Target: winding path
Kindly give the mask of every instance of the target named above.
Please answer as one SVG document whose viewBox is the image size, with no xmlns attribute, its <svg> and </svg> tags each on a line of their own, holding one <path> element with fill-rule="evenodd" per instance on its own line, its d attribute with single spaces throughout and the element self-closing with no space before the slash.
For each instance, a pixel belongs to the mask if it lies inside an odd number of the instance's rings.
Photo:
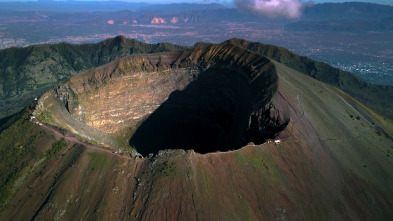
<svg viewBox="0 0 393 221">
<path fill-rule="evenodd" d="M 71 142 L 75 144 L 79 144 L 84 146 L 90 150 L 94 151 L 103 152 L 122 158 L 128 159 L 132 159 L 131 158 L 128 154 L 124 155 L 116 154 L 111 150 L 99 147 L 93 145 L 79 140 L 75 137 L 71 136 L 66 136 L 62 134 L 59 130 L 48 125 L 36 119 L 35 118 L 32 122 L 42 127 L 46 130 L 54 134 L 56 138 L 61 139 L 59 138 L 63 138 L 66 140 Z M 74 146 L 75 145 L 71 145 L 66 148 L 68 149 L 64 151 L 64 153 Z"/>
</svg>

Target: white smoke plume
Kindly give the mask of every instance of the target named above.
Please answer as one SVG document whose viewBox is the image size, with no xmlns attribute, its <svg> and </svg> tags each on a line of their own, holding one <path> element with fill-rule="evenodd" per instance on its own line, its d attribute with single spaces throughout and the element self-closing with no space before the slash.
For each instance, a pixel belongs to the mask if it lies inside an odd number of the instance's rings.
<svg viewBox="0 0 393 221">
<path fill-rule="evenodd" d="M 270 17 L 280 17 L 297 18 L 301 15 L 303 4 L 300 0 L 234 0 L 234 4 L 240 9 L 250 11 L 257 14 L 264 15 Z"/>
</svg>

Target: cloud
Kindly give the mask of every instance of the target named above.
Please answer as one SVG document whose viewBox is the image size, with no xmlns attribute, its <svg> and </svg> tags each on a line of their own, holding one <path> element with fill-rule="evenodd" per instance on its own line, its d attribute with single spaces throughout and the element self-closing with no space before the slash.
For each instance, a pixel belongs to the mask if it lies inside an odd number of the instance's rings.
<svg viewBox="0 0 393 221">
<path fill-rule="evenodd" d="M 254 13 L 271 17 L 281 17 L 296 18 L 300 16 L 304 5 L 300 0 L 234 0 L 234 4 L 240 9 L 253 12 Z"/>
</svg>

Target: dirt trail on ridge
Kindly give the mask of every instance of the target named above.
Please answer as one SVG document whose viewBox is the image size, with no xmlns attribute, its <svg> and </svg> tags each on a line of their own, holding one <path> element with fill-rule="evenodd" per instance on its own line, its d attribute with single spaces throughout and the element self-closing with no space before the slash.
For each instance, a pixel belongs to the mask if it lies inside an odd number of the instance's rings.
<svg viewBox="0 0 393 221">
<path fill-rule="evenodd" d="M 79 140 L 75 137 L 71 136 L 66 136 L 59 131 L 59 130 L 48 125 L 36 119 L 32 121 L 46 130 L 54 134 L 57 139 L 64 138 L 64 139 L 73 143 L 82 145 L 88 148 L 89 150 L 94 151 L 104 152 L 119 157 L 127 159 L 132 159 L 127 155 L 121 155 L 113 153 L 113 150 L 106 149 L 99 147 L 93 145 Z M 72 148 L 72 145 L 71 147 L 68 148 Z"/>
</svg>

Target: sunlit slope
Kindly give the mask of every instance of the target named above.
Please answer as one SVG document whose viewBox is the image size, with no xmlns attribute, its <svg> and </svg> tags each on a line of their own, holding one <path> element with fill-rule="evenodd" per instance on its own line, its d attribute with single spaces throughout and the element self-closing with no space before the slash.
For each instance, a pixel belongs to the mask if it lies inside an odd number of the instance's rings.
<svg viewBox="0 0 393 221">
<path fill-rule="evenodd" d="M 273 96 L 272 101 L 277 110 L 290 118 L 289 124 L 279 137 L 283 140 L 280 144 L 268 143 L 261 145 L 248 145 L 237 151 L 198 154 L 192 151 L 173 150 L 160 152 L 154 159 L 132 159 L 89 148 L 83 149 L 79 156 L 69 151 L 40 171 L 48 177 L 55 176 L 57 172 L 50 166 L 65 167 L 50 185 L 41 185 L 46 182 L 36 173 L 25 173 L 26 177 L 18 189 L 17 194 L 7 202 L 7 206 L 0 215 L 1 220 L 11 217 L 16 220 L 33 218 L 37 220 L 53 219 L 72 220 L 86 219 L 105 220 L 174 220 L 354 220 L 393 220 L 393 173 L 392 146 L 392 124 L 339 90 L 304 75 L 279 63 L 274 62 L 279 79 L 277 93 Z M 37 160 L 29 160 L 26 167 L 36 164 Z M 67 157 L 74 159 L 71 163 L 67 163 Z M 13 146 L 1 146 L 12 150 Z"/>
<path fill-rule="evenodd" d="M 276 46 L 263 44 L 258 42 L 251 42 L 246 40 L 234 38 L 226 41 L 257 53 L 279 62 L 291 68 L 301 72 L 313 78 L 338 88 L 347 93 L 351 96 L 360 101 L 381 115 L 391 120 L 393 119 L 393 102 L 391 102 L 391 98 L 393 95 L 393 86 L 380 85 L 369 83 L 357 77 L 352 73 L 335 68 L 325 63 L 312 60 L 306 57 L 297 55 L 287 49 Z"/>
<path fill-rule="evenodd" d="M 311 153 L 316 154 L 312 158 L 319 167 L 319 171 L 331 182 L 339 181 L 336 184 L 332 183 L 332 187 L 338 188 L 331 194 L 338 196 L 342 193 L 347 200 L 354 198 L 360 201 L 345 206 L 353 209 L 352 213 L 365 215 L 359 215 L 358 219 L 365 219 L 367 213 L 377 212 L 384 214 L 392 204 L 389 198 L 393 193 L 392 183 L 393 175 L 391 170 L 393 163 L 391 153 L 393 149 L 392 128 L 392 123 L 387 121 L 341 91 L 335 88 L 314 80 L 275 62 L 280 79 L 279 92 L 287 99 L 293 99 L 291 103 L 297 106 L 299 121 L 302 126 L 294 120 L 294 134 L 305 141 Z M 321 155 L 317 156 L 318 152 L 327 155 L 327 160 Z M 339 188 L 349 189 L 341 192 L 337 192 Z M 356 194 L 351 197 L 346 191 Z M 335 166 L 338 171 L 332 172 Z"/>
</svg>

